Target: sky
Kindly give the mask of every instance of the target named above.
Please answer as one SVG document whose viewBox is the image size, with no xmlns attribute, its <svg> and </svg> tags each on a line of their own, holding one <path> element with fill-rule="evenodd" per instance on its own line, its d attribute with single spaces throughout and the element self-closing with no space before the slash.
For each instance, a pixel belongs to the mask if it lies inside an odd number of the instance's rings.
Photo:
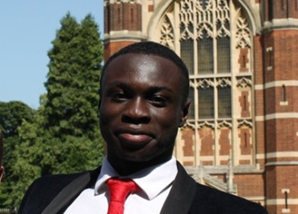
<svg viewBox="0 0 298 214">
<path fill-rule="evenodd" d="M 55 39 L 56 32 L 60 27 L 60 20 L 69 12 L 79 22 L 85 18 L 87 14 L 91 14 L 98 25 L 101 38 L 103 38 L 103 0 L 0 0 L 0 102 L 20 101 L 35 109 L 39 108 L 39 97 L 46 92 L 44 85 L 48 71 L 47 65 L 49 61 L 47 53 L 52 47 L 51 41 Z"/>
</svg>

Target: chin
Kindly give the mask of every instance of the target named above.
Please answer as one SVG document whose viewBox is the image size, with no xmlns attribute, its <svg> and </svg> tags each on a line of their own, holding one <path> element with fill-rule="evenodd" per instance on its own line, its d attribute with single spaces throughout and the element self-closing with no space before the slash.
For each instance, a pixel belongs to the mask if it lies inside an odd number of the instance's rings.
<svg viewBox="0 0 298 214">
<path fill-rule="evenodd" d="M 170 159 L 172 155 L 168 156 L 167 154 L 155 152 L 155 153 L 145 155 L 139 154 L 134 155 L 130 154 L 123 154 L 120 159 L 125 162 L 129 164 L 133 164 L 142 165 L 143 163 L 144 167 L 146 167 L 156 165 L 165 162 Z"/>
<path fill-rule="evenodd" d="M 120 159 L 124 161 L 129 162 L 142 163 L 147 162 L 155 158 L 150 156 L 148 157 L 141 155 L 136 155 L 128 154 L 126 155 L 120 156 Z"/>
</svg>

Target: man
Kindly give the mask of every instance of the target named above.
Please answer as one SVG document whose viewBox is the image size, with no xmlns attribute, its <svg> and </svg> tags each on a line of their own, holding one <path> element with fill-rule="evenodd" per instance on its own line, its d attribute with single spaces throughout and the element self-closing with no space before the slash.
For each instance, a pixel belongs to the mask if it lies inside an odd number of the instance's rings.
<svg viewBox="0 0 298 214">
<path fill-rule="evenodd" d="M 106 63 L 102 71 L 99 109 L 101 133 L 107 144 L 107 157 L 103 160 L 103 165 L 94 171 L 68 175 L 57 175 L 47 176 L 37 180 L 31 185 L 24 198 L 20 208 L 20 214 L 61 213 L 72 214 L 76 213 L 93 214 L 106 214 L 114 203 L 112 199 L 114 194 L 110 188 L 110 178 L 119 178 L 123 180 L 132 179 L 136 184 L 135 192 L 127 196 L 124 207 L 124 214 L 152 214 L 156 213 L 169 214 L 195 213 L 206 214 L 229 214 L 234 213 L 249 214 L 264 214 L 268 213 L 261 206 L 243 199 L 197 184 L 185 171 L 172 155 L 175 140 L 178 128 L 183 126 L 187 118 L 187 114 L 190 103 L 188 99 L 189 81 L 187 68 L 180 58 L 171 50 L 159 44 L 151 42 L 143 42 L 128 46 L 112 56 Z"/>
<path fill-rule="evenodd" d="M 3 175 L 4 171 L 4 167 L 2 166 L 3 154 L 3 148 L 2 133 L 0 129 L 0 182 L 1 182 Z"/>
</svg>

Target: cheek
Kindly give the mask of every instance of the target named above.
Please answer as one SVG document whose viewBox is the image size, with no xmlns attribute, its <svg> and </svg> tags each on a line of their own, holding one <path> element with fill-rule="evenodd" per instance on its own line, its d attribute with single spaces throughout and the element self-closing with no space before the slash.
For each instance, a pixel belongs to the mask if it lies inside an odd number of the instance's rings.
<svg viewBox="0 0 298 214">
<path fill-rule="evenodd" d="M 114 119 L 112 119 L 113 115 L 113 112 L 105 108 L 101 108 L 99 114 L 99 125 L 101 133 L 103 137 L 107 142 L 111 141 L 113 134 L 112 135 L 113 131 L 112 130 L 115 125 L 113 125 L 114 123 Z"/>
<path fill-rule="evenodd" d="M 178 113 L 178 109 L 165 109 L 162 111 L 156 111 L 152 113 L 152 114 L 156 120 L 157 124 L 158 125 L 166 129 L 169 128 L 171 129 L 172 128 L 178 127 L 180 122 L 180 114 Z"/>
<path fill-rule="evenodd" d="M 99 116 L 100 122 L 106 124 L 110 122 L 116 117 L 117 117 L 119 110 L 116 110 L 118 109 L 114 107 L 116 106 L 110 105 L 102 105 L 99 110 Z"/>
</svg>

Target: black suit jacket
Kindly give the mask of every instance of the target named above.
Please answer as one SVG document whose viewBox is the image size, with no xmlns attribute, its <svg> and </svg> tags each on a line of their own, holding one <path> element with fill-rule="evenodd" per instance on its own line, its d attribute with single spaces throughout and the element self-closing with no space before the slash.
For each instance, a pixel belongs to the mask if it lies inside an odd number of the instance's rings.
<svg viewBox="0 0 298 214">
<path fill-rule="evenodd" d="M 189 176 L 181 165 L 177 162 L 178 168 L 178 173 L 173 183 L 173 185 L 168 197 L 165 202 L 161 211 L 161 214 L 267 214 L 267 211 L 262 207 L 257 204 L 235 196 L 198 184 Z M 37 179 L 28 189 L 24 197 L 19 210 L 19 214 L 59 214 L 64 212 L 67 208 L 85 188 L 94 186 L 98 175 L 100 171 L 100 167 L 93 171 L 69 175 L 55 175 L 47 176 Z"/>
</svg>

